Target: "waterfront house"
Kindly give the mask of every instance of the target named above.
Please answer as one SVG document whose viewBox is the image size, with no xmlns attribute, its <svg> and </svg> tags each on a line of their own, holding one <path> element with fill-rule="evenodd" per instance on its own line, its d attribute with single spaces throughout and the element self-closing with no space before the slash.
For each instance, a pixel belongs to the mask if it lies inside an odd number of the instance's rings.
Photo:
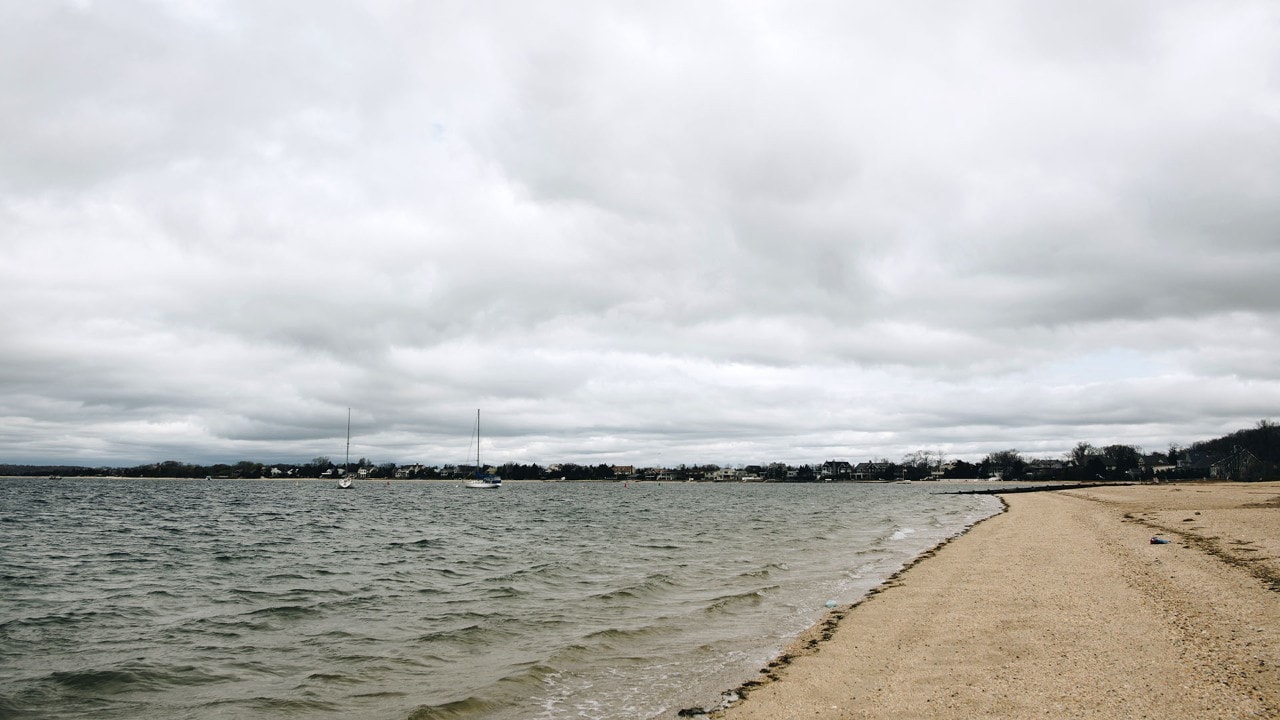
<svg viewBox="0 0 1280 720">
<path fill-rule="evenodd" d="M 848 481 L 854 479 L 854 468 L 849 462 L 845 461 L 830 460 L 823 463 L 819 472 L 819 479 L 823 481 Z"/>
</svg>

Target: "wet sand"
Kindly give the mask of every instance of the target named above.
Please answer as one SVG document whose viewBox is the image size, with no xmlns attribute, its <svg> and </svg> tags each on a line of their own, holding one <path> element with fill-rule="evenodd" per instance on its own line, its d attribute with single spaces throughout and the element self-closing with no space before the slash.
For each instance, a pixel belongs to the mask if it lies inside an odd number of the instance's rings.
<svg viewBox="0 0 1280 720">
<path fill-rule="evenodd" d="M 710 717 L 726 720 L 776 720 L 807 718 L 1280 718 L 1280 484 L 1188 484 L 1073 490 L 1003 496 L 1010 509 L 982 523 L 892 579 L 876 593 L 855 607 L 838 609 L 742 690 L 744 699 Z M 1150 544 L 1155 535 L 1170 540 L 1169 544 Z"/>
</svg>

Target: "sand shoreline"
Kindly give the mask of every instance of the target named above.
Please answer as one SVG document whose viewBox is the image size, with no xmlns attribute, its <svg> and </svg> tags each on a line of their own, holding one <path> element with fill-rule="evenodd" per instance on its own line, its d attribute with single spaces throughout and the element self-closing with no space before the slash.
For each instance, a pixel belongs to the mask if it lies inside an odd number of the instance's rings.
<svg viewBox="0 0 1280 720">
<path fill-rule="evenodd" d="M 1280 717 L 1280 484 L 1191 484 L 1097 488 L 1005 496 L 1006 511 L 981 522 L 913 562 L 856 605 L 835 610 L 740 690 L 744 699 L 709 716 L 726 720 L 797 718 L 848 718 L 1091 717 L 1095 718 Z M 1150 544 L 1156 533 L 1171 542 Z"/>
</svg>

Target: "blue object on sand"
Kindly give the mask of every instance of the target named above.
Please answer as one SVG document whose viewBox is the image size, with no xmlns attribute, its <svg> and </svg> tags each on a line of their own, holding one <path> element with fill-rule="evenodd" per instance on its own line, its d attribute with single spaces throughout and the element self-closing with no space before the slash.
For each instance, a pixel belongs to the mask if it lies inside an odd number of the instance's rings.
<svg viewBox="0 0 1280 720">
<path fill-rule="evenodd" d="M 1150 544 L 1168 544 L 1172 541 L 1162 538 L 1153 536 L 1150 541 Z"/>
</svg>

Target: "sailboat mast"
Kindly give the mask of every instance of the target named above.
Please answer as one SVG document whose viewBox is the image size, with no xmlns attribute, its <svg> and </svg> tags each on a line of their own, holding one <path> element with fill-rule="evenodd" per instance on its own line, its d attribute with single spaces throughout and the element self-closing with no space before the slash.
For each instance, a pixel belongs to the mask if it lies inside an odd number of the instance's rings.
<svg viewBox="0 0 1280 720">
<path fill-rule="evenodd" d="M 346 452 L 344 460 L 344 471 L 349 469 L 350 432 L 351 422 L 351 409 L 348 407 L 347 437 L 346 440 Z"/>
<path fill-rule="evenodd" d="M 484 488 L 495 489 L 501 487 L 501 478 L 495 475 L 489 474 L 482 463 L 480 447 L 481 443 L 480 414 L 480 409 L 477 409 L 474 429 L 475 455 L 476 468 L 475 473 L 475 478 L 466 482 L 464 487 L 473 488 Z"/>
</svg>

